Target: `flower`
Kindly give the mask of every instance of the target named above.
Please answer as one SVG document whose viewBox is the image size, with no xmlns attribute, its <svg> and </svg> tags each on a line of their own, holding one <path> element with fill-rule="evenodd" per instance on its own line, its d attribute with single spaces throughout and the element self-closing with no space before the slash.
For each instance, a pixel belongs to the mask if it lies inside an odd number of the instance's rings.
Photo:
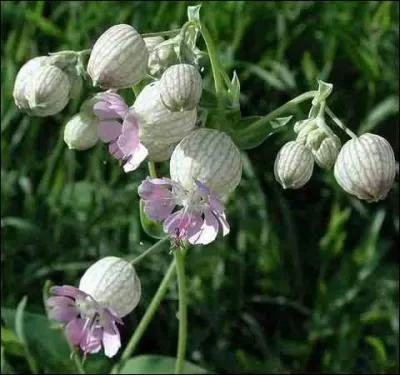
<svg viewBox="0 0 400 375">
<path fill-rule="evenodd" d="M 50 289 L 51 296 L 47 301 L 49 319 L 64 323 L 66 337 L 71 344 L 80 347 L 84 353 L 98 353 L 103 345 L 106 357 L 114 357 L 121 345 L 119 330 L 116 323 L 123 324 L 121 318 L 131 312 L 138 304 L 141 293 L 141 285 L 134 268 L 131 264 L 117 257 L 105 257 L 96 262 L 85 272 L 80 281 L 79 288 L 67 285 L 61 286 L 55 286 Z"/>
<path fill-rule="evenodd" d="M 196 188 L 189 191 L 183 188 L 181 184 L 166 178 L 151 178 L 147 177 L 141 184 L 138 189 L 139 196 L 144 200 L 144 212 L 153 220 L 160 221 L 164 221 L 163 228 L 166 233 L 179 240 L 186 240 L 193 244 L 207 244 L 215 240 L 220 229 L 222 230 L 224 236 L 228 234 L 230 230 L 224 211 L 224 206 L 214 193 L 198 180 L 194 180 Z"/>
<path fill-rule="evenodd" d="M 234 191 L 240 181 L 242 168 L 240 152 L 229 136 L 222 132 L 212 129 L 198 129 L 187 135 L 176 147 L 171 155 L 170 166 L 171 179 L 165 178 L 148 178 L 142 182 L 138 189 L 139 196 L 143 199 L 145 213 L 154 221 L 163 221 L 163 230 L 177 240 L 186 240 L 193 244 L 207 244 L 216 239 L 219 230 L 222 230 L 224 237 L 230 231 L 224 210 L 224 206 L 221 201 Z"/>
<path fill-rule="evenodd" d="M 99 137 L 101 141 L 109 144 L 109 152 L 117 159 L 122 161 L 124 171 L 129 172 L 137 169 L 141 163 L 148 155 L 148 149 L 140 142 L 139 135 L 139 126 L 135 112 L 129 109 L 125 102 L 118 94 L 111 92 L 107 92 L 98 96 L 96 104 L 93 107 L 93 111 L 100 120 L 99 127 Z"/>
</svg>

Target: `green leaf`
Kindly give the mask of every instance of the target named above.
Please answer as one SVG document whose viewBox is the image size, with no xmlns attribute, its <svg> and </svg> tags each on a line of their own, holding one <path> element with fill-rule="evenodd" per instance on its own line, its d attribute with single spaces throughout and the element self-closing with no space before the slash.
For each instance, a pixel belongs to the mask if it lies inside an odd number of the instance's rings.
<svg viewBox="0 0 400 375">
<path fill-rule="evenodd" d="M 143 200 L 140 200 L 140 219 L 143 230 L 151 237 L 157 239 L 161 239 L 165 237 L 165 233 L 163 230 L 162 224 L 156 222 L 149 219 L 144 211 L 144 204 Z"/>
<path fill-rule="evenodd" d="M 318 80 L 318 92 L 315 96 L 312 102 L 313 107 L 314 106 L 326 100 L 326 99 L 331 93 L 333 89 L 333 84 L 327 83 L 320 80 Z"/>
<path fill-rule="evenodd" d="M 73 373 L 74 369 L 73 362 L 69 359 L 70 351 L 67 343 L 63 334 L 60 330 L 54 330 L 50 328 L 49 320 L 45 316 L 32 313 L 26 312 L 23 314 L 24 320 L 24 324 L 22 336 L 26 339 L 26 343 L 42 368 L 48 371 L 54 371 L 58 373 Z M 5 308 L 1 308 L 1 315 L 2 318 L 8 326 L 18 332 L 18 335 L 21 335 L 21 327 L 17 327 L 21 322 L 21 311 Z M 22 305 L 20 302 L 20 310 Z"/>
<path fill-rule="evenodd" d="M 385 348 L 385 346 L 381 340 L 379 338 L 371 336 L 366 336 L 365 340 L 374 350 L 377 361 L 383 366 L 387 363 L 388 360 Z"/>
<path fill-rule="evenodd" d="M 5 347 L 1 346 L 1 374 L 14 374 L 15 372 L 8 362 L 5 357 L 4 348 Z"/>
<path fill-rule="evenodd" d="M 188 20 L 191 21 L 200 21 L 200 14 L 201 4 L 194 6 L 188 6 L 187 10 Z"/>
<path fill-rule="evenodd" d="M 239 148 L 245 150 L 254 148 L 262 144 L 268 137 L 284 128 L 288 124 L 292 117 L 292 116 L 277 118 L 270 120 L 265 117 L 252 116 L 243 118 L 240 120 L 235 130 L 230 131 L 232 138 Z"/>
<path fill-rule="evenodd" d="M 174 357 L 170 357 L 158 355 L 142 355 L 129 359 L 125 364 L 120 371 L 120 374 L 173 374 L 176 360 Z M 211 374 L 211 372 L 189 362 L 185 361 L 183 373 L 186 374 Z"/>
</svg>

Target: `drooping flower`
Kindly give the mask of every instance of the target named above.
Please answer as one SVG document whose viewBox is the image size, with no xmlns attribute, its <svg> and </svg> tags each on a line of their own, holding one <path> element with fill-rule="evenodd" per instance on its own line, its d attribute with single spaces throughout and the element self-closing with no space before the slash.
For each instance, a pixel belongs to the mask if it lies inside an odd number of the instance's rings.
<svg viewBox="0 0 400 375">
<path fill-rule="evenodd" d="M 108 144 L 109 152 L 118 160 L 122 161 L 124 171 L 129 172 L 138 168 L 141 163 L 148 155 L 148 149 L 140 142 L 139 133 L 139 126 L 137 117 L 134 111 L 130 110 L 122 98 L 118 94 L 111 92 L 107 92 L 98 96 L 96 104 L 93 107 L 93 111 L 100 120 L 99 127 L 99 137 L 101 141 Z"/>
<path fill-rule="evenodd" d="M 55 286 L 50 289 L 51 296 L 47 301 L 49 318 L 64 324 L 66 337 L 72 345 L 79 346 L 84 353 L 98 353 L 104 347 L 105 356 L 112 357 L 117 353 L 121 345 L 119 330 L 116 323 L 123 324 L 121 318 L 130 313 L 138 304 L 141 294 L 141 286 L 140 281 L 132 265 L 122 259 L 115 257 L 105 257 L 95 263 L 85 272 L 80 281 L 79 288 L 67 285 L 61 286 Z"/>
<path fill-rule="evenodd" d="M 192 244 L 207 244 L 215 240 L 220 229 L 224 236 L 229 233 L 230 229 L 226 217 L 222 200 L 235 189 L 240 181 L 241 173 L 241 163 L 240 152 L 228 135 L 213 129 L 198 129 L 186 136 L 178 145 L 171 156 L 170 167 L 171 179 L 165 178 L 148 178 L 141 183 L 138 190 L 139 196 L 143 199 L 145 212 L 152 220 L 163 221 L 163 230 L 177 240 L 186 240 Z"/>
</svg>

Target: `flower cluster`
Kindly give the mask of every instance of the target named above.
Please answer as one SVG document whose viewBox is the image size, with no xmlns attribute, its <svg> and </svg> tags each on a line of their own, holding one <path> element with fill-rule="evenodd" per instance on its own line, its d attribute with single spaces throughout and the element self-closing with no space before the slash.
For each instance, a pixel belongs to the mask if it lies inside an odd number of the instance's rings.
<svg viewBox="0 0 400 375">
<path fill-rule="evenodd" d="M 101 35 L 90 50 L 60 52 L 33 58 L 23 66 L 16 77 L 13 94 L 16 106 L 30 115 L 43 117 L 57 114 L 67 106 L 70 99 L 78 97 L 84 79 L 89 79 L 98 92 L 83 102 L 77 114 L 67 121 L 64 128 L 64 141 L 70 149 L 87 150 L 101 141 L 126 173 L 136 171 L 144 160 L 169 163 L 169 176 L 144 178 L 137 189 L 144 212 L 150 220 L 157 222 L 174 244 L 206 245 L 215 240 L 221 231 L 223 237 L 231 231 L 224 205 L 240 183 L 242 172 L 241 154 L 238 147 L 241 128 L 224 124 L 224 119 L 240 116 L 240 82 L 235 72 L 231 82 L 221 73 L 226 89 L 216 100 L 210 111 L 199 106 L 203 91 L 203 83 L 198 64 L 203 54 L 195 45 L 200 28 L 196 22 L 197 14 L 192 9 L 189 13 L 189 20 L 176 36 L 166 40 L 161 36 L 142 37 L 132 26 L 124 24 L 112 26 Z M 395 173 L 395 161 L 392 148 L 386 140 L 376 135 L 366 134 L 359 137 L 351 133 L 352 139 L 342 146 L 340 139 L 327 124 L 325 117 L 326 112 L 340 127 L 345 128 L 326 106 L 326 100 L 332 90 L 332 85 L 319 81 L 319 90 L 311 92 L 313 100 L 308 118 L 294 123 L 295 139 L 285 144 L 277 154 L 274 166 L 275 179 L 285 188 L 298 189 L 309 181 L 313 173 L 315 164 L 326 170 L 334 169 L 334 176 L 341 187 L 348 193 L 370 202 L 384 199 L 393 184 Z M 104 347 L 104 353 L 110 357 L 115 356 L 121 345 L 118 324 L 122 324 L 122 318 L 133 310 L 139 302 L 141 291 L 140 282 L 132 265 L 123 259 L 110 256 L 95 262 L 83 275 L 78 288 L 68 285 L 52 287 L 47 304 L 49 317 L 63 324 L 68 341 L 86 353 L 97 353 Z M 133 87 L 136 96 L 133 103 L 126 103 L 121 90 Z M 206 128 L 208 114 L 221 123 Z M 259 124 L 246 128 L 259 130 Z"/>
</svg>

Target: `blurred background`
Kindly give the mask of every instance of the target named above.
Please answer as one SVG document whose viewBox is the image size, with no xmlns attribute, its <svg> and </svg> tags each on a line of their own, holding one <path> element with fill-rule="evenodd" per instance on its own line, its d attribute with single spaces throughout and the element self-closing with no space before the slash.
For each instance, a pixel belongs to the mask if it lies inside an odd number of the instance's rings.
<svg viewBox="0 0 400 375">
<path fill-rule="evenodd" d="M 273 162 L 280 147 L 295 135 L 289 126 L 244 155 L 243 180 L 227 206 L 232 233 L 209 246 L 192 248 L 188 254 L 189 324 L 187 359 L 211 371 L 222 373 L 294 373 L 298 372 L 343 373 L 399 373 L 399 250 L 398 179 L 385 201 L 368 204 L 351 197 L 340 189 L 331 173 L 316 168 L 310 182 L 301 190 L 283 191 L 273 176 Z M 125 256 L 138 254 L 155 242 L 145 234 L 140 225 L 137 186 L 147 174 L 146 167 L 134 173 L 124 174 L 102 144 L 83 152 L 69 151 L 62 138 L 63 126 L 93 89 L 87 86 L 80 99 L 70 103 L 62 113 L 49 118 L 31 118 L 21 113 L 13 102 L 12 91 L 16 73 L 29 58 L 61 50 L 82 50 L 91 47 L 100 34 L 114 24 L 129 23 L 142 33 L 174 29 L 186 22 L 186 7 L 199 2 L 149 1 L 1 1 L 1 272 L 2 321 L 1 336 L 2 371 L 25 373 L 32 372 L 32 357 L 41 373 L 67 373 L 71 371 L 66 344 L 48 325 L 43 309 L 42 289 L 46 279 L 58 284 L 76 284 L 85 269 L 98 258 L 107 255 Z M 202 3 L 201 16 L 215 41 L 220 59 L 230 77 L 235 69 L 240 79 L 242 115 L 263 115 L 303 92 L 316 88 L 318 79 L 333 83 L 334 89 L 329 99 L 329 107 L 356 133 L 371 132 L 385 137 L 394 149 L 397 161 L 399 152 L 399 3 L 394 1 L 294 2 L 213 1 Z M 177 288 L 175 279 L 135 353 L 175 356 L 178 330 L 177 313 Z M 127 342 L 149 303 L 170 262 L 168 247 L 144 259 L 136 268 L 142 283 L 142 299 L 135 311 L 126 318 L 122 334 L 123 346 Z M 94 354 L 86 365 L 93 371 L 108 372 L 113 361 Z M 15 309 L 25 295 L 27 299 L 22 340 Z M 205 85 L 212 89 L 210 66 L 205 62 Z M 296 119 L 307 117 L 309 103 L 299 107 Z M 347 140 L 345 133 L 335 129 L 343 142 Z"/>
</svg>

